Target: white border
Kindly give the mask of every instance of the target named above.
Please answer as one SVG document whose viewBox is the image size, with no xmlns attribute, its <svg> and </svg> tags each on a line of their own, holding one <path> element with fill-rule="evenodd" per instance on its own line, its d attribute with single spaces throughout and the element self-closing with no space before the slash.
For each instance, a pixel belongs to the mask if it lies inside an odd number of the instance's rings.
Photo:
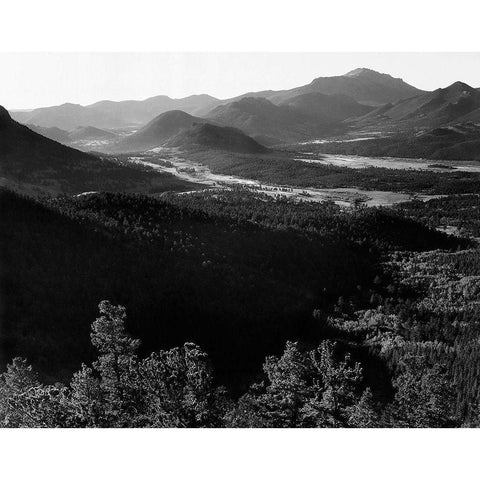
<svg viewBox="0 0 480 480">
<path fill-rule="evenodd" d="M 316 1 L 207 0 L 166 2 L 143 0 L 85 0 L 69 3 L 65 0 L 18 0 L 2 3 L 0 10 L 0 51 L 363 51 L 385 52 L 392 51 L 480 51 L 478 0 L 465 0 L 461 2 L 408 0 Z M 477 431 L 426 430 L 330 431 L 215 431 L 155 431 L 76 431 L 2 430 L 0 436 L 2 478 L 22 479 L 102 479 L 199 478 L 235 480 L 299 478 L 358 479 L 472 478 L 478 471 L 477 461 L 479 440 Z"/>
<path fill-rule="evenodd" d="M 0 446 L 2 450 L 2 478 L 31 479 L 93 480 L 98 479 L 213 479 L 236 480 L 316 478 L 341 479 L 397 480 L 475 478 L 473 474 L 478 474 L 478 433 L 473 430 L 224 430 L 27 430 L 5 430 L 1 436 Z"/>
<path fill-rule="evenodd" d="M 280 0 L 182 0 L 170 1 L 148 0 L 84 0 L 80 1 L 54 0 L 17 0 L 2 2 L 0 9 L 0 51 L 224 51 L 303 51 L 371 51 L 375 52 L 438 51 L 480 51 L 478 28 L 479 8 L 477 0 L 464 0 L 458 3 L 447 0 L 298 0 L 294 1 Z"/>
</svg>

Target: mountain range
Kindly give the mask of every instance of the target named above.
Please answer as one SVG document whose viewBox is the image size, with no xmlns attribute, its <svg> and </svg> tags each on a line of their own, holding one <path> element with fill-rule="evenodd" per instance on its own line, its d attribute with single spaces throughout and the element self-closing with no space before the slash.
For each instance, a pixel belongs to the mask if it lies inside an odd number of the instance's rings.
<svg viewBox="0 0 480 480">
<path fill-rule="evenodd" d="M 218 100 L 208 95 L 195 95 L 180 99 L 173 99 L 167 96 L 161 95 L 141 101 L 130 100 L 117 102 L 111 101 L 102 101 L 86 106 L 69 103 L 56 106 L 35 109 L 27 112 L 11 112 L 13 118 L 22 123 L 32 124 L 43 127 L 58 127 L 66 130 L 70 130 L 84 126 L 91 126 L 104 129 L 120 128 L 143 125 L 161 113 L 171 110 L 179 109 L 192 114 L 200 110 L 207 109 L 214 106 Z"/>
<path fill-rule="evenodd" d="M 360 126 L 376 125 L 380 124 L 387 125 L 393 125 L 397 128 L 407 129 L 412 128 L 433 128 L 441 125 L 466 122 L 480 122 L 480 91 L 462 82 L 457 81 L 450 86 L 402 100 L 394 104 L 390 103 L 376 109 L 357 119 L 355 123 Z"/>
<path fill-rule="evenodd" d="M 424 92 L 398 79 L 367 69 L 357 69 L 344 75 L 332 77 L 320 77 L 306 85 L 287 90 L 252 92 L 233 98 L 221 100 L 208 95 L 195 95 L 179 99 L 173 99 L 163 95 L 152 97 L 142 101 L 131 100 L 118 102 L 110 101 L 102 101 L 86 106 L 68 103 L 57 106 L 40 108 L 29 111 L 11 111 L 13 119 L 25 124 L 32 124 L 42 127 L 56 127 L 66 130 L 70 130 L 83 126 L 91 126 L 103 129 L 124 128 L 144 125 L 160 114 L 170 110 L 181 110 L 192 115 L 203 117 L 210 117 L 210 112 L 216 107 L 238 101 L 245 97 L 258 97 L 266 99 L 277 105 L 281 105 L 300 95 L 316 93 L 326 95 L 339 95 L 346 96 L 360 103 L 371 105 L 379 105 L 404 99 Z"/>
<path fill-rule="evenodd" d="M 215 123 L 210 123 L 205 119 L 190 115 L 180 110 L 174 110 L 161 114 L 136 132 L 123 138 L 119 141 L 108 146 L 108 152 L 140 152 L 163 146 L 188 148 L 222 150 L 249 153 L 260 153 L 266 151 L 265 147 L 261 145 L 237 128 L 223 127 Z"/>
<path fill-rule="evenodd" d="M 377 106 L 390 102 L 394 102 L 424 93 L 425 92 L 406 83 L 401 79 L 365 68 L 358 68 L 340 76 L 322 77 L 316 78 L 309 84 L 291 89 L 279 91 L 272 91 L 250 92 L 222 102 L 227 103 L 245 97 L 260 97 L 268 99 L 273 103 L 279 104 L 299 95 L 310 93 L 320 93 L 326 95 L 345 95 L 363 104 Z"/>
<path fill-rule="evenodd" d="M 441 140 L 428 132 L 439 128 L 480 122 L 480 90 L 458 81 L 447 87 L 428 92 L 416 88 L 397 78 L 360 67 L 342 76 L 316 78 L 309 84 L 288 90 L 251 92 L 230 99 L 220 100 L 208 95 L 196 95 L 180 99 L 158 96 L 141 101 L 102 101 L 86 106 L 70 104 L 12 113 L 13 118 L 28 125 L 34 131 L 50 139 L 81 150 L 114 153 L 140 152 L 163 146 L 225 150 L 259 153 L 275 145 L 299 143 L 319 139 L 373 131 L 389 135 L 402 133 L 413 135 L 408 142 L 411 152 L 423 151 L 424 144 L 441 146 L 441 151 L 458 144 L 455 135 L 444 136 Z M 476 134 L 469 130 L 466 138 L 462 138 L 461 143 L 470 142 L 453 150 L 468 156 L 475 147 Z"/>
</svg>

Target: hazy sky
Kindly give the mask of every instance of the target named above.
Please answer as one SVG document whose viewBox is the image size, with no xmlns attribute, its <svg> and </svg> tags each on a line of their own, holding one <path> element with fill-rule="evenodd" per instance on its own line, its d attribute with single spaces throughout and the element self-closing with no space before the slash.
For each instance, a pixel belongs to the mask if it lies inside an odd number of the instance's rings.
<svg viewBox="0 0 480 480">
<path fill-rule="evenodd" d="M 250 91 L 269 89 L 284 89 L 306 84 L 316 77 L 338 75 L 359 67 L 366 67 L 401 78 L 412 85 L 427 90 L 444 87 L 459 79 L 475 87 L 480 87 L 480 53 L 0 53 L 2 72 L 0 76 L 0 104 L 10 109 L 20 109 L 54 105 L 68 102 L 86 105 L 104 99 L 116 100 L 141 99 L 156 95 L 163 94 L 176 98 L 194 94 L 207 93 L 219 98 L 226 98 Z"/>
</svg>

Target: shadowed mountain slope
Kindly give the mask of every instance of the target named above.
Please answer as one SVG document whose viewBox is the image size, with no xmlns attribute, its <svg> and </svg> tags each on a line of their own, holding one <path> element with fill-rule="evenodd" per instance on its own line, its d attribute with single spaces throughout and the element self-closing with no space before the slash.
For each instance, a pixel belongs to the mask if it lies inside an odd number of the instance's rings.
<svg viewBox="0 0 480 480">
<path fill-rule="evenodd" d="M 181 189 L 192 189 L 192 185 L 168 175 L 131 165 L 100 158 L 71 148 L 49 139 L 12 120 L 6 109 L 0 106 L 0 184 L 33 195 L 49 193 L 79 193 L 93 190 L 150 192 Z"/>
<path fill-rule="evenodd" d="M 204 123 L 205 120 L 188 114 L 188 113 L 178 110 L 173 110 L 159 115 L 136 132 L 124 138 L 117 143 L 111 146 L 111 151 L 122 152 L 135 152 L 147 150 L 164 145 L 166 142 L 178 134 L 183 130 L 187 129 L 198 123 Z"/>
<path fill-rule="evenodd" d="M 189 149 L 203 149 L 220 150 L 243 153 L 265 153 L 267 149 L 256 141 L 239 130 L 231 127 L 222 127 L 210 124 L 196 124 L 190 128 L 181 132 L 166 143 L 169 146 L 179 147 Z"/>
<path fill-rule="evenodd" d="M 462 82 L 456 82 L 449 86 L 408 99 L 384 106 L 358 119 L 355 123 L 360 126 L 383 124 L 393 125 L 404 128 L 432 128 L 452 123 L 459 123 L 469 121 L 480 121 L 480 92 L 466 84 Z"/>
<path fill-rule="evenodd" d="M 235 127 L 256 138 L 267 137 L 275 140 L 279 143 L 299 141 L 332 132 L 335 126 L 335 122 L 330 122 L 321 117 L 321 118 L 310 115 L 288 105 L 276 105 L 263 98 L 254 98 L 248 97 L 216 108 L 209 113 L 208 119 L 223 125 Z"/>
</svg>

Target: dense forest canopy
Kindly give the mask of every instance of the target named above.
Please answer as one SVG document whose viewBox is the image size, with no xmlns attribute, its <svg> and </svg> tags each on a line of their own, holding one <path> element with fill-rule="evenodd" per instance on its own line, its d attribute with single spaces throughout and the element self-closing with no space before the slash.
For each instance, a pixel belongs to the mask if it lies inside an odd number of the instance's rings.
<svg viewBox="0 0 480 480">
<path fill-rule="evenodd" d="M 318 204 L 279 199 L 242 189 L 200 191 L 186 195 L 164 194 L 160 197 L 107 193 L 33 200 L 4 189 L 0 201 L 3 309 L 1 339 L 4 372 L 0 382 L 2 391 L 1 418 L 5 425 L 20 426 L 429 426 L 476 425 L 480 394 L 477 378 L 478 350 L 479 254 L 474 240 L 445 234 L 435 228 L 456 225 L 465 236 L 475 236 L 478 226 L 475 214 L 478 198 L 474 195 L 398 205 L 395 209 L 343 209 L 329 202 Z M 115 359 L 100 338 L 109 321 L 116 325 L 123 356 Z M 167 372 L 175 372 L 176 385 L 166 385 Z M 111 377 L 115 361 L 124 373 L 118 378 Z M 101 319 L 91 325 L 100 302 Z M 445 207 L 445 215 L 434 214 Z M 93 397 L 85 397 L 86 386 Z"/>
</svg>

